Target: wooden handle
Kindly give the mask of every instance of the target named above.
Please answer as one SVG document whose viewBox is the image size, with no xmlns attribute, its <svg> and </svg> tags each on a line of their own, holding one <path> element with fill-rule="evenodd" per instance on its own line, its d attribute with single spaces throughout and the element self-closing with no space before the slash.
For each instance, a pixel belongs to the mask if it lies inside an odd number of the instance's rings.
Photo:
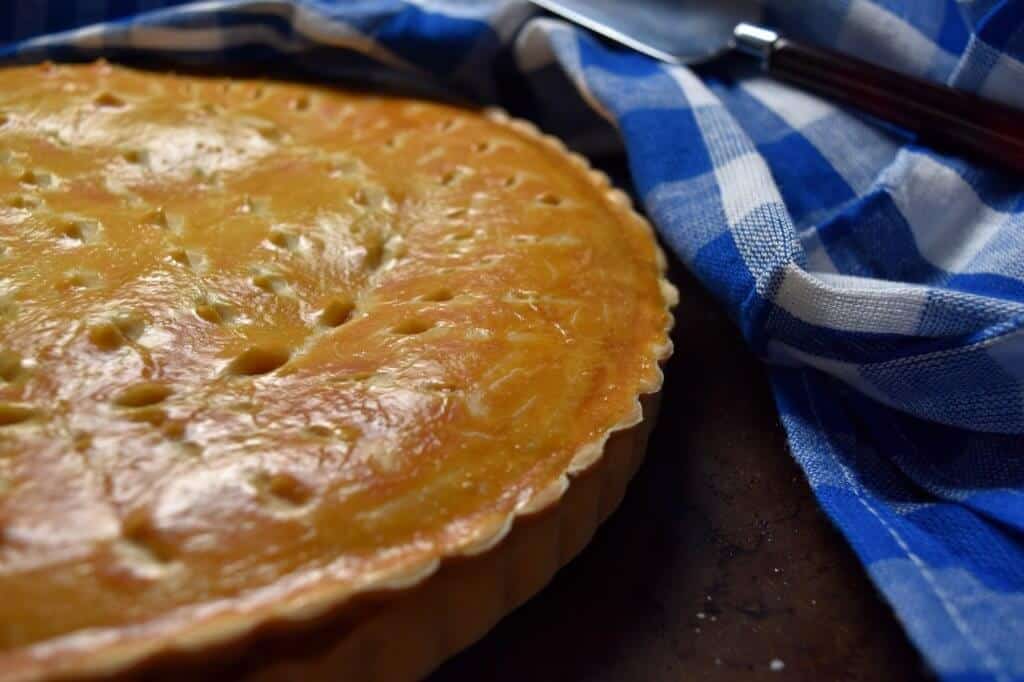
<svg viewBox="0 0 1024 682">
<path fill-rule="evenodd" d="M 798 85 L 805 89 L 849 105 L 911 131 L 936 148 L 960 152 L 983 164 L 993 164 L 1018 173 L 1024 173 L 1024 112 L 957 90 L 903 74 L 829 49 L 807 46 L 778 37 L 767 52 L 766 69 L 774 76 Z"/>
</svg>

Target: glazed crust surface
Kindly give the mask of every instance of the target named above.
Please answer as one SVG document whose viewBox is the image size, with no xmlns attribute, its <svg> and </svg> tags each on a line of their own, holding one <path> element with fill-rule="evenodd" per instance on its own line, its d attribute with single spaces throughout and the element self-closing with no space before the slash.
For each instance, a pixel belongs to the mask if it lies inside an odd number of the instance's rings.
<svg viewBox="0 0 1024 682">
<path fill-rule="evenodd" d="M 559 146 L 505 117 L 431 103 L 274 82 L 174 76 L 96 65 L 5 68 L 0 74 L 0 593 L 0 679 L 112 670 L 161 648 L 222 640 L 269 618 L 303 617 L 370 590 L 408 586 L 434 571 L 442 558 L 483 551 L 500 540 L 516 516 L 558 502 L 571 472 L 599 459 L 607 435 L 640 421 L 638 396 L 658 390 L 672 296 L 650 228 L 604 180 Z"/>
</svg>

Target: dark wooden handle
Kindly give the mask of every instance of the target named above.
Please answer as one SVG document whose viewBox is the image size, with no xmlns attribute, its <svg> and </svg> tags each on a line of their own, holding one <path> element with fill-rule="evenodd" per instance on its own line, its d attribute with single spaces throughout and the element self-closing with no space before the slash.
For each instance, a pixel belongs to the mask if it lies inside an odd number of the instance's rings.
<svg viewBox="0 0 1024 682">
<path fill-rule="evenodd" d="M 773 76 L 795 83 L 807 90 L 850 105 L 878 118 L 888 121 L 917 134 L 920 139 L 939 149 L 960 152 L 983 164 L 993 164 L 1018 173 L 1024 173 L 1024 112 L 960 91 L 903 74 L 832 50 L 807 46 L 780 38 L 772 46 L 766 66 Z"/>
</svg>

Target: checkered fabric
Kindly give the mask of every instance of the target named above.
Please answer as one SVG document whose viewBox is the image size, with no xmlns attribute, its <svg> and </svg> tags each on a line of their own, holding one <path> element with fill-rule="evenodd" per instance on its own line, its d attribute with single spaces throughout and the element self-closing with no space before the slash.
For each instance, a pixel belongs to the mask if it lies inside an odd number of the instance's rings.
<svg viewBox="0 0 1024 682">
<path fill-rule="evenodd" d="M 344 2 L 241 0 L 184 4 L 167 0 L 13 0 L 0 4 L 2 56 L 22 60 L 106 57 L 182 64 L 275 66 L 330 81 L 351 79 L 456 93 L 471 100 L 498 104 L 530 118 L 598 161 L 625 153 L 637 194 L 665 242 L 730 311 L 751 346 L 766 362 L 790 446 L 826 511 L 846 537 L 934 671 L 947 680 L 1024 680 L 1024 187 L 1020 179 L 915 144 L 911 137 L 764 77 L 738 57 L 694 69 L 667 66 L 600 43 L 562 22 L 541 16 L 522 2 L 355 0 Z M 1018 0 L 766 0 L 763 21 L 794 37 L 846 51 L 1024 108 L 1024 4 Z"/>
</svg>

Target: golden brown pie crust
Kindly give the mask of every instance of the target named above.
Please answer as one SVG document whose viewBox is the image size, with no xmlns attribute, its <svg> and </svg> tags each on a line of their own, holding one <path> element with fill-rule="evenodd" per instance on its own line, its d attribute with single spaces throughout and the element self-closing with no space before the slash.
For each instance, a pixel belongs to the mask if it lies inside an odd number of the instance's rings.
<svg viewBox="0 0 1024 682">
<path fill-rule="evenodd" d="M 101 64 L 7 69 L 0 73 L 0 592 L 0 680 L 118 673 L 170 651 L 201 651 L 241 640 L 267 624 L 341 615 L 361 594 L 391 595 L 319 654 L 263 666 L 256 676 L 343 675 L 343 679 L 409 679 L 425 673 L 539 588 L 578 550 L 616 504 L 642 453 L 652 398 L 659 391 L 675 295 L 649 225 L 631 209 L 628 198 L 557 141 L 494 110 L 483 115 L 438 104 L 280 83 L 156 75 Z"/>
</svg>

